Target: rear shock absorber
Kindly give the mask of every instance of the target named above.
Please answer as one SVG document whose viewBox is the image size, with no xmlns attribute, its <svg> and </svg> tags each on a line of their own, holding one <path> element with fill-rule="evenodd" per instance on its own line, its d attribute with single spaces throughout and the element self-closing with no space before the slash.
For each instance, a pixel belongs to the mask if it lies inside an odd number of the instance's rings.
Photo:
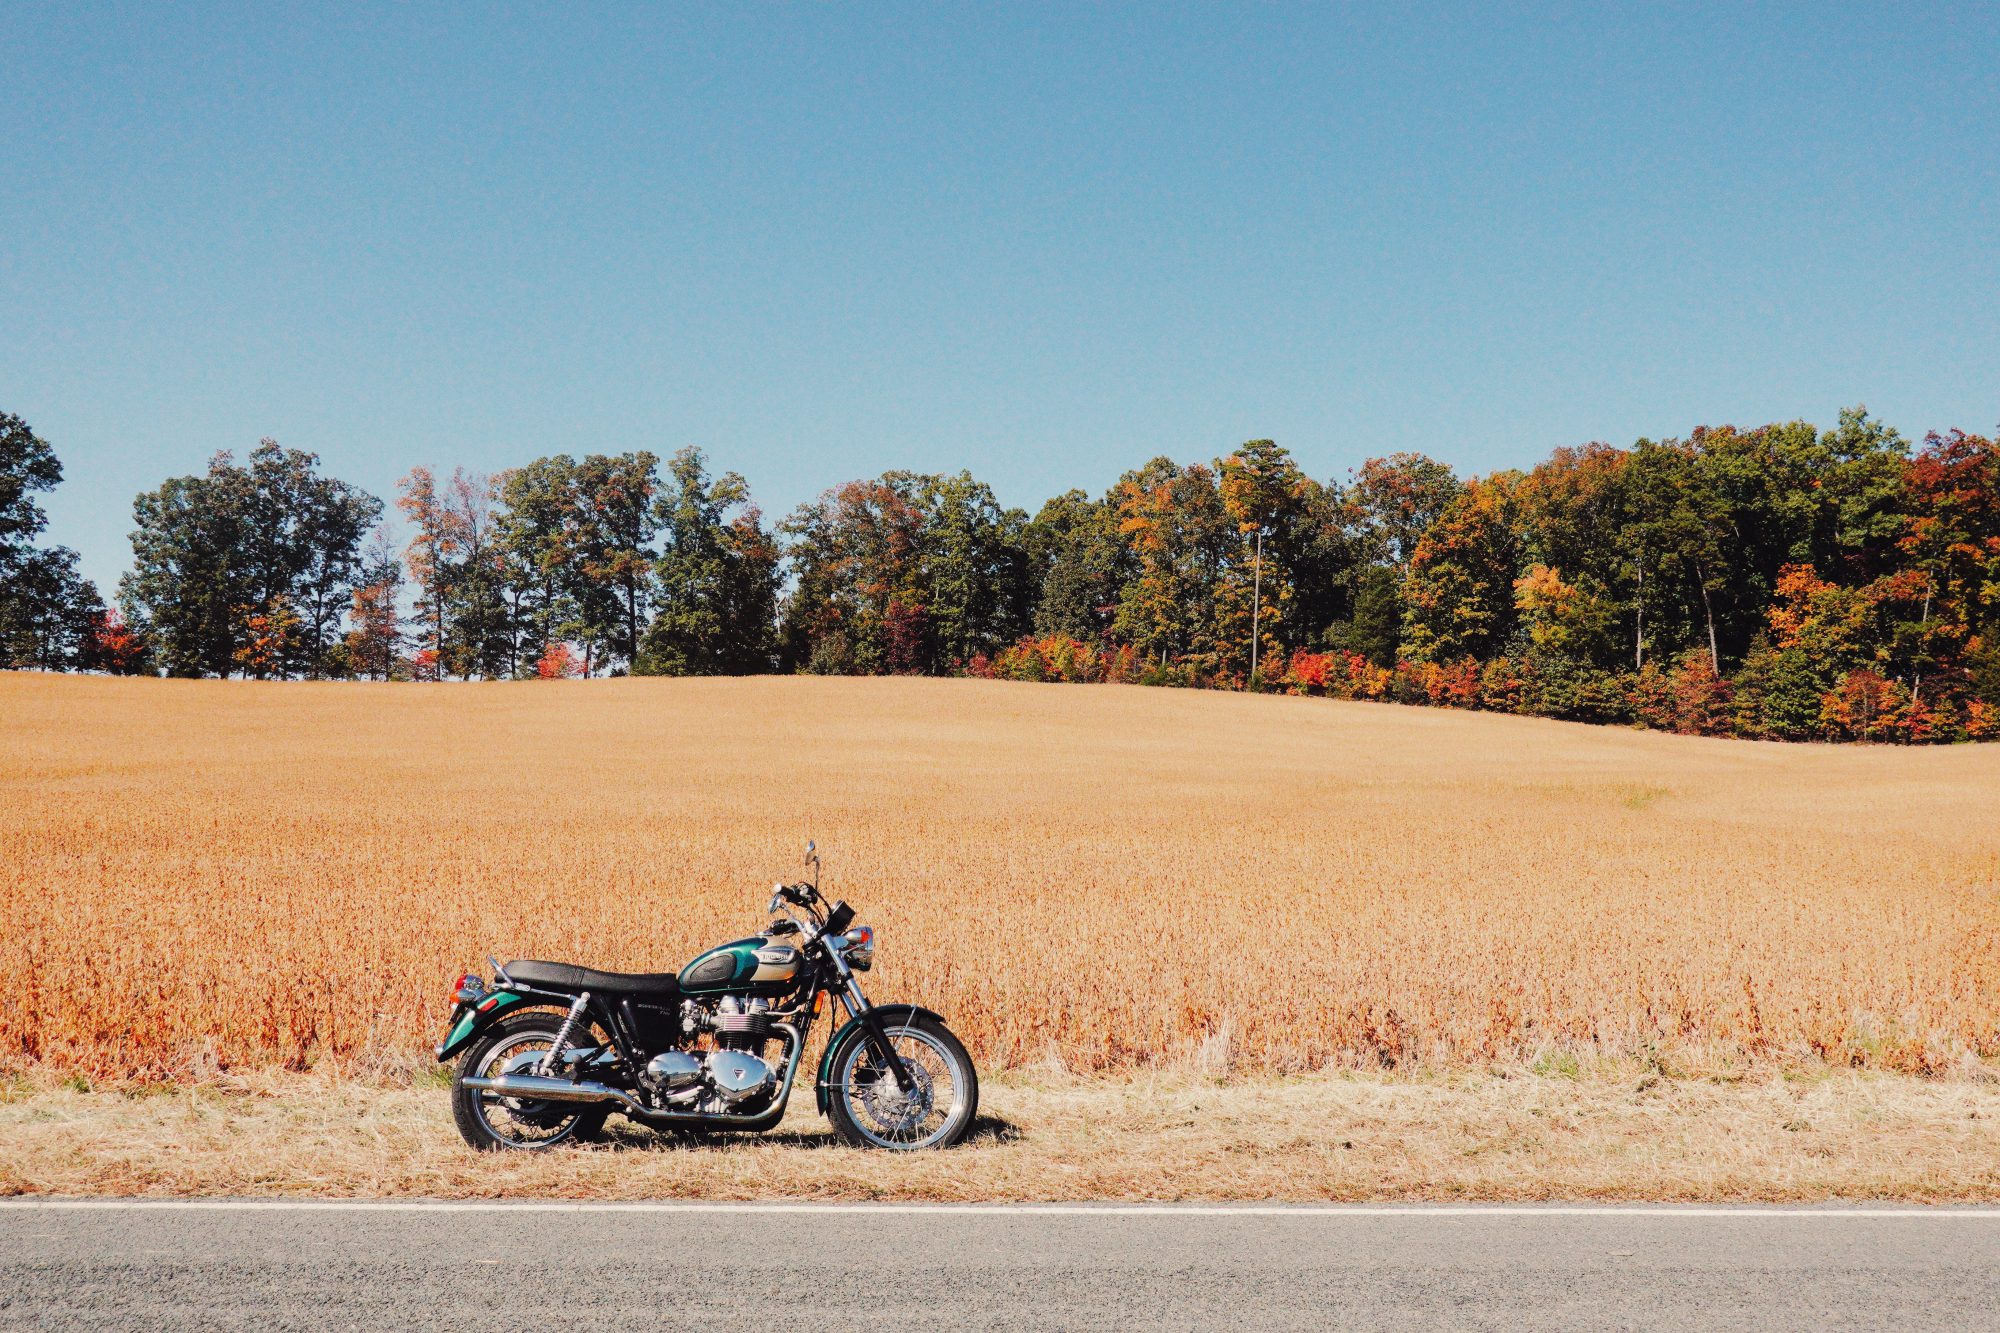
<svg viewBox="0 0 2000 1333">
<path fill-rule="evenodd" d="M 585 991 L 580 993 L 569 1009 L 550 1049 L 541 1062 L 539 1073 L 545 1077 L 553 1077 L 556 1063 L 560 1058 L 570 1035 L 587 1006 L 590 999 L 590 993 Z"/>
</svg>

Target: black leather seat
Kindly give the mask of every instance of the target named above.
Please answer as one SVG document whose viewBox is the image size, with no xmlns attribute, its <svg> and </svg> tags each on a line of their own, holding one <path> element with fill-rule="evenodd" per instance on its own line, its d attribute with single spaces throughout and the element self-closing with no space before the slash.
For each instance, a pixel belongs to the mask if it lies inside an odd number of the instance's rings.
<svg viewBox="0 0 2000 1333">
<path fill-rule="evenodd" d="M 538 960 L 519 960 L 507 963 L 505 972 L 513 979 L 528 985 L 563 991 L 588 991 L 615 994 L 664 996 L 675 996 L 679 994 L 678 976 L 672 973 L 632 974 L 606 972 L 570 964 Z"/>
</svg>

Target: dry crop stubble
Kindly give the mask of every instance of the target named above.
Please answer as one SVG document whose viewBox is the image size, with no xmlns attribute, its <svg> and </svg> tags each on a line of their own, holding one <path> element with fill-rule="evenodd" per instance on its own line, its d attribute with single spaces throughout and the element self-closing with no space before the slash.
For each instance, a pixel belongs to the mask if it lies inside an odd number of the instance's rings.
<svg viewBox="0 0 2000 1333">
<path fill-rule="evenodd" d="M 550 1154 L 474 1154 L 457 1139 L 435 1083 L 379 1082 L 260 1070 L 184 1086 L 150 1084 L 80 1093 L 44 1073 L 0 1088 L 0 1194 L 44 1194 L 938 1200 L 1761 1200 L 1892 1199 L 1942 1203 L 2000 1198 L 2000 1085 L 1843 1071 L 1798 1078 L 1660 1080 L 1632 1067 L 1596 1067 L 1573 1077 L 1359 1074 L 1229 1082 L 1154 1072 L 1106 1078 L 1015 1072 L 987 1080 L 982 1122 L 964 1148 L 943 1154 L 886 1154 L 840 1146 L 808 1102 L 796 1102 L 777 1133 L 688 1144 L 613 1120 L 603 1145 Z"/>
<path fill-rule="evenodd" d="M 808 835 L 827 855 L 827 884 L 882 930 L 873 994 L 938 1007 L 988 1066 L 1059 1063 L 1086 1072 L 1179 1063 L 1258 1074 L 1334 1068 L 1454 1070 L 1580 1056 L 1651 1060 L 1671 1068 L 1852 1065 L 1940 1074 L 2000 1056 L 2000 746 L 1905 751 L 1711 741 L 1495 716 L 1273 697 L 935 680 L 640 680 L 429 686 L 120 680 L 0 675 L 0 971 L 15 989 L 0 1013 L 0 1061 L 99 1075 L 175 1075 L 254 1066 L 361 1068 L 436 1040 L 447 976 L 490 952 L 653 970 L 755 926 L 771 879 L 795 873 Z"/>
</svg>

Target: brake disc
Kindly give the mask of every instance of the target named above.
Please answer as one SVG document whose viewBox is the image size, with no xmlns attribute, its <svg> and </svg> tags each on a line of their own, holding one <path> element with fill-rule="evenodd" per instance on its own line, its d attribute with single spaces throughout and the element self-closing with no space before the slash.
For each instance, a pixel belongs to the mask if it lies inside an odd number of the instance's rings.
<svg viewBox="0 0 2000 1333">
<path fill-rule="evenodd" d="M 862 1093 L 862 1105 L 880 1128 L 893 1132 L 911 1129 L 920 1123 L 932 1108 L 933 1082 L 931 1072 L 916 1062 L 905 1060 L 904 1067 L 911 1076 L 913 1087 L 906 1094 L 887 1070 L 877 1071 L 877 1076 L 866 1085 Z"/>
</svg>

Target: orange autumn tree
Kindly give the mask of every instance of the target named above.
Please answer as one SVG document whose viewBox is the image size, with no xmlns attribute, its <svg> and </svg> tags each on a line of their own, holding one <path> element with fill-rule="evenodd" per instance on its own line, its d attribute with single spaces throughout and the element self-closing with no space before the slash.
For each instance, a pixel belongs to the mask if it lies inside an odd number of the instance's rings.
<svg viewBox="0 0 2000 1333">
<path fill-rule="evenodd" d="M 260 607 L 245 610 L 240 615 L 240 639 L 234 655 L 236 664 L 245 674 L 258 679 L 265 679 L 280 673 L 296 657 L 301 631 L 301 620 L 285 598 L 278 597 Z"/>
<path fill-rule="evenodd" d="M 536 663 L 535 672 L 538 679 L 569 679 L 583 675 L 583 662 L 571 645 L 561 641 L 553 641 L 546 646 Z"/>
</svg>

